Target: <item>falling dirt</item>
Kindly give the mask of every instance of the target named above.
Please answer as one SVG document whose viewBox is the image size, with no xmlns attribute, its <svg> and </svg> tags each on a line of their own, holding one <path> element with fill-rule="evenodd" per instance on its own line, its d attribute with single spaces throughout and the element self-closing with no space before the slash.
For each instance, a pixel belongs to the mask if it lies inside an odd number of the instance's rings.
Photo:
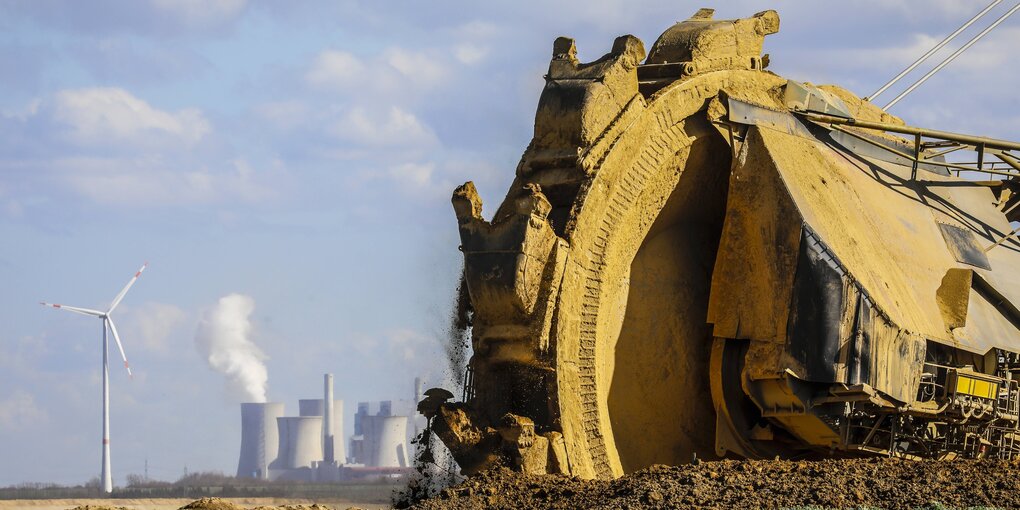
<svg viewBox="0 0 1020 510">
<path fill-rule="evenodd" d="M 643 509 L 647 508 L 696 509 L 871 508 L 905 509 L 926 508 L 1020 508 L 1020 478 L 1015 475 L 1016 465 L 1005 461 L 987 460 L 961 460 L 950 462 L 923 461 L 919 462 L 890 459 L 852 459 L 811 461 L 722 461 L 676 466 L 653 466 L 615 480 L 589 480 L 553 475 L 531 476 L 502 469 L 485 472 L 412 507 L 417 510 L 490 509 Z"/>
<path fill-rule="evenodd" d="M 444 348 L 448 359 L 450 378 L 457 383 L 463 383 L 467 362 L 468 332 L 471 326 L 471 317 L 472 313 L 470 300 L 463 271 L 456 292 L 454 307 L 451 315 L 447 333 L 447 340 Z"/>
<path fill-rule="evenodd" d="M 393 506 L 397 508 L 405 508 L 413 502 L 434 496 L 442 489 L 454 484 L 461 479 L 457 473 L 458 469 L 452 458 L 445 452 L 445 448 L 432 432 L 430 423 L 424 430 L 412 439 L 414 458 L 413 465 L 415 472 L 404 489 L 394 493 L 392 499 Z M 444 333 L 443 346 L 448 362 L 447 371 L 448 379 L 452 382 L 455 391 L 463 394 L 466 383 L 467 352 L 473 313 L 464 273 L 462 269 L 451 312 Z"/>
</svg>

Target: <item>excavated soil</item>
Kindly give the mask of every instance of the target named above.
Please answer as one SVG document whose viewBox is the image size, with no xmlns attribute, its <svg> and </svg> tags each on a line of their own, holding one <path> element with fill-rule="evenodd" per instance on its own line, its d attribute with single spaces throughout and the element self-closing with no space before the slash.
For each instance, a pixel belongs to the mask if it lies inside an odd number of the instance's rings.
<svg viewBox="0 0 1020 510">
<path fill-rule="evenodd" d="M 986 460 L 930 461 L 916 462 L 891 459 L 853 459 L 813 461 L 724 461 L 675 466 L 653 466 L 613 481 L 590 481 L 559 476 L 529 476 L 503 469 L 493 470 L 472 478 L 457 486 L 445 489 L 437 496 L 412 506 L 415 510 L 490 509 L 734 509 L 837 508 L 930 509 L 979 507 L 1009 509 L 1020 508 L 1020 466 L 1003 461 Z"/>
<path fill-rule="evenodd" d="M 194 501 L 180 508 L 180 510 L 243 510 L 243 508 L 237 505 L 219 498 L 202 498 L 202 499 Z"/>
<path fill-rule="evenodd" d="M 69 510 L 130 510 L 125 507 L 119 507 L 100 505 L 85 505 L 80 505 Z"/>
<path fill-rule="evenodd" d="M 180 508 L 180 510 L 245 510 L 250 507 L 241 506 L 219 498 L 204 498 L 188 504 Z M 283 504 L 285 505 L 271 506 L 263 505 L 249 508 L 251 510 L 333 510 L 338 507 L 316 504 Z M 359 507 L 347 506 L 343 506 L 349 510 L 359 510 Z"/>
<path fill-rule="evenodd" d="M 333 507 L 316 504 L 312 504 L 310 505 L 292 505 L 270 506 L 261 506 L 250 509 L 252 510 L 333 510 Z M 357 507 L 348 507 L 348 510 L 355 509 L 353 510 L 358 510 Z"/>
</svg>

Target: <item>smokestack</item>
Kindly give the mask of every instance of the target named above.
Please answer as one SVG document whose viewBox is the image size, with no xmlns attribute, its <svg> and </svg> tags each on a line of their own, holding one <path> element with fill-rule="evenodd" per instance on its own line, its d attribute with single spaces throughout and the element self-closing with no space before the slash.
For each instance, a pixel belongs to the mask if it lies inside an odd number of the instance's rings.
<svg viewBox="0 0 1020 510">
<path fill-rule="evenodd" d="M 323 460 L 328 464 L 332 464 L 335 460 L 334 405 L 333 382 L 333 376 L 330 372 L 324 375 L 324 382 L 323 443 L 324 455 Z"/>
<path fill-rule="evenodd" d="M 284 403 L 241 403 L 241 409 L 242 429 L 241 434 L 241 446 L 236 477 L 243 478 L 268 479 L 268 465 L 276 460 L 279 444 L 277 418 L 282 417 L 284 413 Z"/>
</svg>

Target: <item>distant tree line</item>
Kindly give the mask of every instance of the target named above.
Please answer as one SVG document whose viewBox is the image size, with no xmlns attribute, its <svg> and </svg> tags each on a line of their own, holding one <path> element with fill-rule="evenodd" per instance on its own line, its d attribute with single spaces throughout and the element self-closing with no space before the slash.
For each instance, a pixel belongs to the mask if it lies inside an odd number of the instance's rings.
<svg viewBox="0 0 1020 510">
<path fill-rule="evenodd" d="M 319 483 L 271 481 L 246 478 L 239 478 L 214 471 L 186 473 L 174 482 L 150 479 L 140 474 L 130 474 L 125 477 L 126 486 L 114 488 L 111 498 L 186 498 L 221 497 L 330 498 L 359 498 L 364 501 L 388 502 L 393 490 L 406 484 L 406 480 L 394 478 L 334 483 Z M 82 499 L 103 497 L 98 476 L 82 484 L 70 486 L 49 483 L 27 482 L 0 488 L 0 499 Z"/>
</svg>

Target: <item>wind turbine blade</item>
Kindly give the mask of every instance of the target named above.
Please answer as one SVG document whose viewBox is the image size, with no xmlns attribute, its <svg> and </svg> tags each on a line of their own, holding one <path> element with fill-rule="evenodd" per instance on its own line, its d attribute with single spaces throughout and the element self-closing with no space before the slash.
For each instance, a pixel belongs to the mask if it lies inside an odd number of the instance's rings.
<svg viewBox="0 0 1020 510">
<path fill-rule="evenodd" d="M 114 338 L 117 345 L 126 369 L 128 373 L 129 377 L 133 378 L 132 372 L 130 368 L 117 330 L 112 320 L 108 317 L 106 317 L 106 321 L 109 326 Z"/>
<path fill-rule="evenodd" d="M 47 306 L 63 310 L 66 310 L 80 314 L 98 317 L 102 317 L 104 313 L 99 311 L 88 309 L 58 304 L 47 303 L 45 302 L 40 302 L 41 305 Z"/>
<path fill-rule="evenodd" d="M 147 261 L 136 273 L 120 292 L 115 298 L 110 306 L 109 310 L 106 312 L 108 313 L 112 312 L 119 304 L 128 291 L 135 282 L 146 268 L 147 266 Z"/>
</svg>

